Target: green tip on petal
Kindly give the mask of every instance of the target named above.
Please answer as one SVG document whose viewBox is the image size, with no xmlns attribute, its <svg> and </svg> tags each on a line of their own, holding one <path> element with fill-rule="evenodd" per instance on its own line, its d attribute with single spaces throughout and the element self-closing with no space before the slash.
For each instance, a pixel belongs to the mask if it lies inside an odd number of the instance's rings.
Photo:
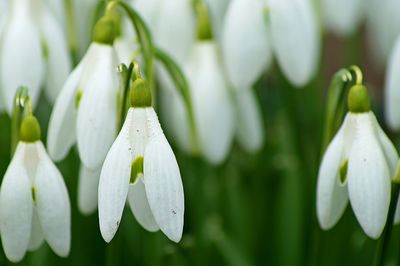
<svg viewBox="0 0 400 266">
<path fill-rule="evenodd" d="M 130 90 L 130 95 L 131 107 L 137 107 L 141 108 L 150 107 L 152 103 L 151 91 L 149 86 L 146 81 L 140 78 L 137 78 L 133 83 Z"/>
<path fill-rule="evenodd" d="M 370 110 L 370 101 L 367 89 L 364 85 L 354 85 L 350 90 L 348 96 L 348 107 L 350 112 L 355 113 L 362 113 L 369 112 Z"/>
<path fill-rule="evenodd" d="M 34 116 L 30 115 L 27 115 L 22 122 L 20 129 L 20 137 L 21 141 L 28 142 L 28 143 L 35 142 L 39 140 L 40 140 L 41 135 L 41 131 L 40 126 L 38 121 Z"/>
<path fill-rule="evenodd" d="M 116 26 L 115 19 L 111 16 L 104 16 L 97 22 L 94 28 L 93 35 L 93 41 L 97 43 L 111 45 L 113 44 L 114 40 L 117 36 L 118 32 L 118 30 Z"/>
<path fill-rule="evenodd" d="M 138 156 L 133 162 L 131 166 L 131 174 L 130 183 L 133 184 L 135 183 L 137 179 L 140 174 L 143 174 L 143 165 L 144 159 L 142 156 Z"/>
</svg>

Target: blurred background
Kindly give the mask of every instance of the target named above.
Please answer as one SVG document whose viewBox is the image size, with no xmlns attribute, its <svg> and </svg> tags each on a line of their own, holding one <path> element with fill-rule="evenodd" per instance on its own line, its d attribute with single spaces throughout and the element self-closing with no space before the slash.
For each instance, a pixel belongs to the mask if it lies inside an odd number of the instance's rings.
<svg viewBox="0 0 400 266">
<path fill-rule="evenodd" d="M 378 242 L 367 237 L 358 224 L 349 206 L 336 226 L 330 231 L 322 231 L 319 227 L 315 212 L 316 181 L 321 155 L 321 141 L 324 116 L 326 90 L 334 73 L 339 69 L 355 64 L 363 70 L 364 78 L 373 99 L 373 108 L 382 126 L 386 129 L 383 114 L 383 90 L 385 82 L 385 69 L 400 26 L 396 21 L 400 8 L 400 0 L 357 0 L 359 11 L 353 28 L 344 34 L 328 23 L 323 9 L 323 0 L 313 0 L 313 6 L 319 23 L 321 47 L 318 66 L 312 80 L 303 88 L 297 89 L 285 78 L 275 60 L 270 68 L 256 83 L 254 87 L 261 110 L 265 136 L 265 142 L 261 150 L 253 154 L 247 153 L 235 142 L 227 159 L 220 166 L 213 166 L 200 157 L 190 156 L 173 146 L 180 167 L 185 193 L 185 221 L 183 238 L 179 244 L 172 243 L 161 232 L 153 233 L 145 231 L 135 220 L 130 210 L 126 209 L 116 236 L 109 245 L 100 236 L 97 212 L 89 216 L 81 215 L 77 208 L 77 182 L 80 163 L 76 148 L 72 149 L 67 158 L 58 164 L 69 190 L 72 208 L 72 240 L 70 256 L 65 259 L 57 257 L 45 243 L 38 251 L 29 253 L 19 265 L 253 265 L 372 265 Z M 10 160 L 10 118 L 3 112 L 0 116 L 0 177 L 4 175 Z M 42 96 L 35 113 L 41 122 L 44 144 L 52 106 Z M 400 258 L 400 227 L 395 225 L 390 245 L 388 265 L 395 265 Z M 388 135 L 396 144 L 400 142 L 399 135 L 387 130 Z M 3 253 L 0 257 L 0 265 L 10 265 Z M 95 10 L 88 9 L 86 16 L 95 18 Z M 222 6 L 226 9 L 230 0 L 208 0 L 225 2 Z M 347 0 L 342 0 L 342 8 L 347 9 Z M 382 37 L 387 39 L 385 45 L 380 44 Z M 170 142 L 174 143 L 172 136 L 168 136 Z M 331 12 L 341 13 L 338 9 Z"/>
</svg>

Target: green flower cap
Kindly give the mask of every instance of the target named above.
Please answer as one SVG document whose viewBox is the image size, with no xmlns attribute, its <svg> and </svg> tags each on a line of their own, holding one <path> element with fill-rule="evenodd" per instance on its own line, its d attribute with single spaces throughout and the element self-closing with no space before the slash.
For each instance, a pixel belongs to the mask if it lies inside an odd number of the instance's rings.
<svg viewBox="0 0 400 266">
<path fill-rule="evenodd" d="M 370 110 L 370 101 L 367 89 L 364 85 L 358 84 L 351 87 L 351 88 L 348 95 L 348 108 L 350 112 L 355 113 L 362 113 L 369 112 Z"/>
<path fill-rule="evenodd" d="M 100 20 L 98 20 L 94 28 L 93 35 L 93 41 L 97 43 L 103 44 L 112 45 L 114 41 L 118 34 L 118 27 L 116 26 L 116 22 L 114 16 L 109 15 L 105 15 L 107 16 L 103 16 Z"/>
<path fill-rule="evenodd" d="M 152 99 L 151 92 L 150 88 L 146 81 L 141 78 L 137 78 L 133 83 L 130 90 L 130 95 L 131 107 L 139 107 L 143 108 L 146 107 L 150 107 L 152 103 Z"/>
<path fill-rule="evenodd" d="M 197 21 L 197 36 L 198 40 L 209 40 L 213 38 L 212 29 L 209 16 L 209 11 L 207 6 L 203 1 L 199 1 L 196 5 Z"/>
<path fill-rule="evenodd" d="M 31 143 L 40 140 L 41 135 L 41 131 L 39 123 L 37 119 L 32 115 L 27 115 L 23 120 L 21 125 L 19 134 L 20 136 L 20 140 L 26 142 Z"/>
</svg>

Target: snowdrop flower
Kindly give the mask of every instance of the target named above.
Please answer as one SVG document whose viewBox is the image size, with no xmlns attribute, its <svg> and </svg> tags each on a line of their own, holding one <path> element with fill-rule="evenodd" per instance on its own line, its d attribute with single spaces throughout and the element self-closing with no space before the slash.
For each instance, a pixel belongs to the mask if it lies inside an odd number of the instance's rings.
<svg viewBox="0 0 400 266">
<path fill-rule="evenodd" d="M 358 26 L 362 17 L 364 14 L 364 0 L 322 0 L 321 3 L 322 13 L 322 17 L 328 29 L 329 29 L 338 34 L 343 36 L 347 36 L 354 32 L 354 31 Z"/>
<path fill-rule="evenodd" d="M 224 77 L 224 71 L 217 43 L 212 40 L 200 40 L 194 46 L 192 55 L 187 66 L 187 76 L 190 87 L 195 121 L 200 148 L 203 154 L 208 161 L 215 164 L 221 163 L 226 157 L 228 153 L 233 139 L 235 127 L 234 118 L 234 111 L 232 102 L 229 91 L 229 86 Z"/>
<path fill-rule="evenodd" d="M 385 81 L 385 110 L 386 120 L 390 128 L 394 130 L 400 130 L 400 109 L 398 105 L 400 98 L 400 92 L 399 88 L 400 80 L 398 73 L 400 70 L 400 66 L 399 62 L 400 58 L 400 35 L 395 44 L 392 52 L 389 59 L 387 66 Z"/>
<path fill-rule="evenodd" d="M 94 31 L 94 41 L 89 48 L 85 56 L 68 78 L 56 102 L 50 119 L 47 144 L 50 156 L 57 161 L 63 159 L 67 154 L 72 145 L 77 142 L 79 154 L 82 162 L 87 168 L 94 169 L 101 167 L 105 157 L 115 137 L 117 121 L 117 97 L 118 83 L 116 71 L 117 64 L 117 57 L 114 49 L 112 45 L 114 38 L 114 32 L 113 23 L 106 16 L 98 22 Z"/>
<path fill-rule="evenodd" d="M 391 191 L 391 177 L 394 173 L 398 159 L 398 154 L 391 142 L 380 127 L 374 115 L 370 110 L 367 92 L 365 87 L 361 85 L 356 85 L 350 89 L 348 101 L 350 111 L 346 116 L 343 124 L 325 152 L 319 169 L 317 191 L 317 212 L 319 223 L 323 229 L 329 229 L 335 225 L 343 214 L 349 199 L 356 217 L 364 231 L 368 236 L 375 239 L 380 236 L 385 225 L 388 211 Z"/>
<path fill-rule="evenodd" d="M 40 139 L 40 128 L 36 119 L 32 116 L 27 116 L 21 125 L 20 138 L 16 151 L 3 179 L 0 192 L 0 227 L 2 244 L 7 258 L 14 262 L 20 261 L 24 256 L 27 250 L 31 251 L 39 248 L 45 239 L 53 251 L 58 255 L 64 257 L 68 256 L 70 248 L 71 228 L 71 214 L 69 198 L 65 183 L 59 171 L 49 157 Z"/>
<path fill-rule="evenodd" d="M 385 65 L 392 50 L 397 37 L 400 33 L 400 18 L 398 15 L 400 11 L 400 1 L 386 0 L 369 0 L 367 7 L 367 33 L 374 57 L 377 63 L 379 63 L 382 67 Z"/>
<path fill-rule="evenodd" d="M 270 21 L 272 44 L 274 53 L 281 69 L 289 81 L 296 86 L 304 86 L 312 77 L 315 71 L 319 53 L 319 33 L 317 25 L 316 16 L 312 6 L 310 0 L 270 0 L 269 9 L 270 7 Z"/>
<path fill-rule="evenodd" d="M 67 43 L 63 34 L 63 30 L 44 4 L 41 0 L 15 0 L 9 2 L 6 23 L 1 35 L 0 56 L 0 83 L 1 97 L 8 113 L 11 114 L 14 96 L 18 87 L 22 85 L 29 87 L 32 104 L 35 106 L 39 98 L 41 87 L 45 85 L 45 92 L 50 101 L 54 101 L 56 97 L 71 69 L 71 65 Z"/>
<path fill-rule="evenodd" d="M 160 229 L 168 238 L 176 242 L 180 241 L 183 229 L 184 199 L 183 189 L 178 164 L 171 148 L 161 129 L 157 116 L 151 105 L 150 89 L 144 80 L 140 78 L 133 83 L 131 90 L 131 105 L 122 129 L 106 157 L 101 173 L 98 195 L 99 209 L 99 218 L 101 234 L 106 242 L 111 241 L 118 228 L 126 201 L 128 200 L 131 209 L 138 222 L 146 229 L 150 231 L 156 231 Z"/>
<path fill-rule="evenodd" d="M 222 36 L 222 48 L 224 64 L 227 71 L 227 75 L 234 88 L 242 88 L 249 87 L 255 83 L 255 82 L 268 67 L 272 60 L 271 40 L 265 17 L 264 11 L 265 7 L 260 0 L 235 0 L 230 3 L 226 16 Z"/>
</svg>

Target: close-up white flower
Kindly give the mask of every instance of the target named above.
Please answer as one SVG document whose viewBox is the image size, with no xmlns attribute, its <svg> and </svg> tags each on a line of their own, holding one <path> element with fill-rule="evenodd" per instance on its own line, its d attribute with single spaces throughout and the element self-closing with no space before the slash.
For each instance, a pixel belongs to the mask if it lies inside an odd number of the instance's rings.
<svg viewBox="0 0 400 266">
<path fill-rule="evenodd" d="M 359 104 L 363 108 L 356 110 L 351 108 L 339 130 L 328 147 L 323 157 L 318 175 L 317 196 L 317 214 L 320 225 L 324 229 L 330 229 L 335 225 L 343 214 L 349 200 L 355 215 L 364 232 L 370 237 L 376 239 L 381 235 L 385 225 L 390 201 L 391 183 L 391 178 L 394 174 L 399 155 L 393 145 L 379 125 L 374 114 L 363 105 Z M 363 94 L 356 91 L 367 90 L 362 85 L 356 85 L 350 91 L 350 95 Z"/>
<path fill-rule="evenodd" d="M 120 133 L 108 153 L 101 172 L 98 195 L 100 231 L 105 241 L 110 242 L 114 236 L 119 226 L 126 201 L 128 200 L 131 209 L 137 221 L 148 231 L 156 231 L 160 229 L 168 238 L 176 242 L 180 241 L 182 235 L 184 210 L 184 197 L 180 171 L 174 154 L 167 140 L 164 135 L 153 107 L 149 106 L 150 101 L 143 105 L 132 104 Z M 143 80 L 139 79 L 134 82 L 132 90 L 146 86 Z"/>
<path fill-rule="evenodd" d="M 64 82 L 71 70 L 71 61 L 65 36 L 62 28 L 42 0 L 15 0 L 9 2 L 5 20 L 5 24 L 0 36 L 0 97 L 8 114 L 11 114 L 13 101 L 14 96 L 19 86 L 28 86 L 30 89 L 30 94 L 33 106 L 36 106 L 41 92 L 42 87 L 44 87 L 46 96 L 50 102 L 54 102 Z"/>
<path fill-rule="evenodd" d="M 14 262 L 20 261 L 28 250 L 32 251 L 38 249 L 45 240 L 56 254 L 63 257 L 68 256 L 70 250 L 71 234 L 71 209 L 67 189 L 61 174 L 48 155 L 40 139 L 40 134 L 31 136 L 22 132 L 20 141 L 2 182 L 0 192 L 0 228 L 2 244 L 7 258 Z M 34 117 L 28 116 L 22 124 L 21 129 L 27 131 L 31 123 L 38 123 Z"/>
</svg>

